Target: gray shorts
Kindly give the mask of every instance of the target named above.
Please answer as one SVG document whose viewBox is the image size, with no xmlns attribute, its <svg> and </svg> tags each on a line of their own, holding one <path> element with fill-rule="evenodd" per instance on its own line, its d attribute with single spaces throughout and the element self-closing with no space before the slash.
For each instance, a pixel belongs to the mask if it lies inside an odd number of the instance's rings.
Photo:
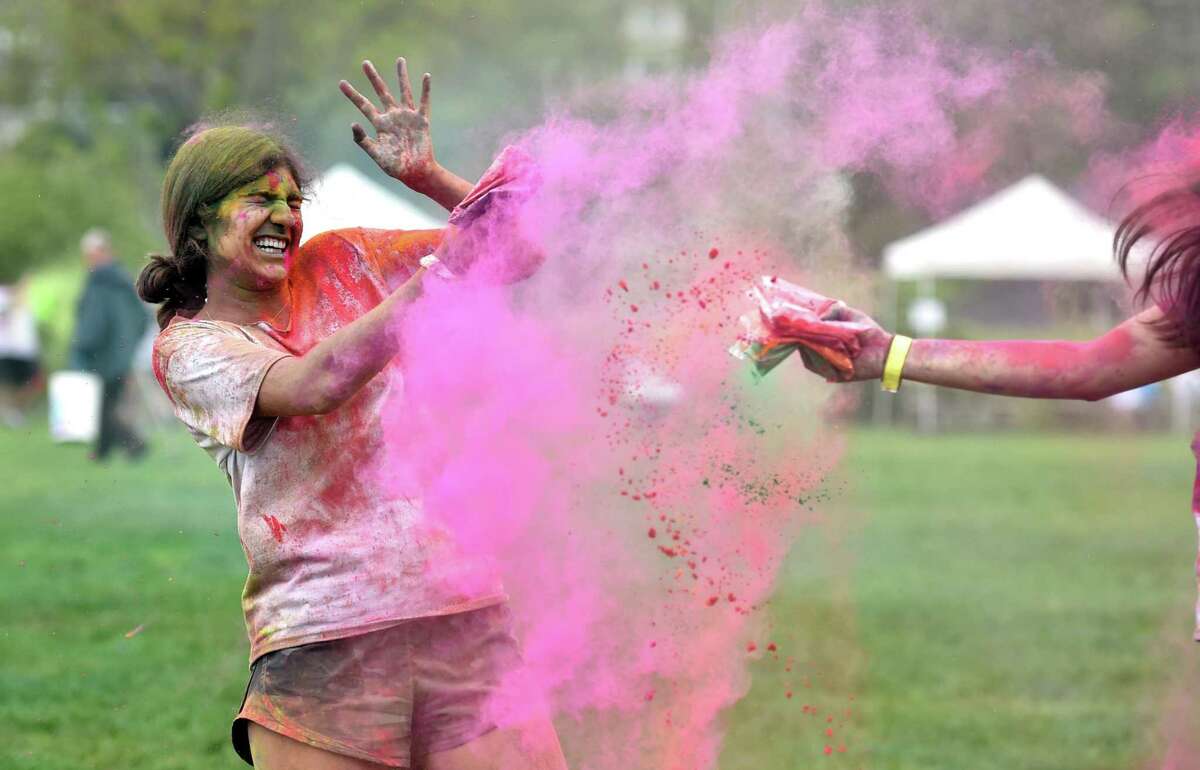
<svg viewBox="0 0 1200 770">
<path fill-rule="evenodd" d="M 463 745 L 496 728 L 482 715 L 484 705 L 505 674 L 521 664 L 508 604 L 499 604 L 468 612 L 410 620 L 370 633 L 270 652 L 254 662 L 245 698 L 232 727 L 234 749 L 248 763 L 253 764 L 248 741 L 248 722 L 321 749 L 393 767 L 411 767 L 411 759 Z"/>
</svg>

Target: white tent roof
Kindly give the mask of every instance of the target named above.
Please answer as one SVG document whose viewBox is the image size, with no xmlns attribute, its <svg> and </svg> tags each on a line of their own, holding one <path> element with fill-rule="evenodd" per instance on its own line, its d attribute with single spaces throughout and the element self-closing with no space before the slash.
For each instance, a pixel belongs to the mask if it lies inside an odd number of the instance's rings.
<svg viewBox="0 0 1200 770">
<path fill-rule="evenodd" d="M 925 230 L 895 242 L 883 249 L 884 271 L 894 279 L 946 278 L 1104 281 L 1120 279 L 1111 248 L 1115 227 L 1087 209 L 1039 175 L 1034 175 Z"/>
<path fill-rule="evenodd" d="M 302 242 L 321 232 L 335 229 L 353 227 L 392 229 L 426 229 L 443 227 L 445 222 L 429 215 L 347 164 L 340 164 L 332 167 L 318 179 L 311 189 L 311 199 L 303 204 L 304 232 Z"/>
</svg>

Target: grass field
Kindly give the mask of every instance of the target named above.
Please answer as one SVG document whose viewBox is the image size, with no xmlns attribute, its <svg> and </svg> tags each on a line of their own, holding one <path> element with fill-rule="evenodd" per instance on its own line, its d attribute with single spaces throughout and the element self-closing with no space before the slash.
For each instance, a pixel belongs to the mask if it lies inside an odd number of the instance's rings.
<svg viewBox="0 0 1200 770">
<path fill-rule="evenodd" d="M 824 521 L 809 528 L 792 553 L 770 610 L 773 640 L 797 657 L 795 698 L 783 696 L 776 661 L 756 662 L 754 688 L 728 715 L 725 770 L 817 767 L 982 770 L 989 768 L 1141 768 L 1173 753 L 1189 761 L 1197 674 L 1190 637 L 1195 535 L 1188 511 L 1192 463 L 1186 440 L 1165 437 L 1035 436 L 920 437 L 866 431 L 853 434 L 848 456 L 817 509 Z M 5 470 L 0 495 L 0 768 L 51 770 L 85 768 L 229 768 L 242 766 L 228 747 L 228 719 L 245 685 L 245 642 L 237 600 L 244 571 L 227 484 L 202 453 L 177 431 L 157 436 L 152 457 L 141 465 L 92 466 L 78 447 L 55 447 L 39 432 L 0 434 Z"/>
</svg>

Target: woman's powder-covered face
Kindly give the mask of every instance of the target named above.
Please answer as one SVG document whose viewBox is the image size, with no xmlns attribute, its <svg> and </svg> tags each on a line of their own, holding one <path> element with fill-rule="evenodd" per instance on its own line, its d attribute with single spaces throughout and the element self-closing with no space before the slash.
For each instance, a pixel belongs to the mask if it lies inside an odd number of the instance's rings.
<svg viewBox="0 0 1200 770">
<path fill-rule="evenodd" d="M 299 244 L 303 226 L 301 216 L 301 192 L 290 171 L 284 167 L 279 167 L 231 192 L 219 202 L 215 219 L 205 229 L 217 270 L 229 270 L 235 284 L 251 289 L 264 289 L 282 282 L 286 275 L 287 266 Z"/>
</svg>

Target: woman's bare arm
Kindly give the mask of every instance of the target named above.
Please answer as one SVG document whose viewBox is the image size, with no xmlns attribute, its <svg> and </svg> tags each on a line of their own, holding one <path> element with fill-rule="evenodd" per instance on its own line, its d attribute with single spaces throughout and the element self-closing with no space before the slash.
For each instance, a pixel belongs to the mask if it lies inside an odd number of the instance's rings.
<svg viewBox="0 0 1200 770">
<path fill-rule="evenodd" d="M 420 297 L 423 268 L 373 309 L 328 337 L 302 356 L 282 359 L 270 368 L 259 391 L 255 415 L 266 417 L 323 414 L 337 409 L 386 366 L 400 349 L 399 322 L 406 308 Z"/>
<path fill-rule="evenodd" d="M 1100 337 L 1086 342 L 1052 341 L 975 341 L 915 339 L 903 369 L 903 379 L 953 388 L 1000 395 L 1036 398 L 1099 400 L 1114 394 L 1169 378 L 1200 367 L 1200 355 L 1190 349 L 1175 346 L 1162 339 L 1155 324 L 1162 319 L 1162 312 L 1157 306 L 1134 316 Z M 876 325 L 875 329 L 862 335 L 863 351 L 856 360 L 855 379 L 879 379 L 892 336 Z M 875 323 L 858 311 L 848 311 L 847 319 Z"/>
</svg>

